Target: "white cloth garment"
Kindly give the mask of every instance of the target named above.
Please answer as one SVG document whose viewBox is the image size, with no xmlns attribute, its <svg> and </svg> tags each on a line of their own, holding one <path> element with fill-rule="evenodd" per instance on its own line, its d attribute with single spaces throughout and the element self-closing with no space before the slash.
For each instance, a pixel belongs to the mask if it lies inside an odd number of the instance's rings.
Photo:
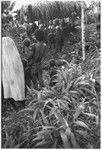
<svg viewBox="0 0 102 150">
<path fill-rule="evenodd" d="M 2 80 L 4 92 L 4 98 L 8 98 L 12 97 L 15 101 L 22 100 L 25 98 L 25 88 L 24 73 L 23 66 L 19 53 L 15 44 L 13 40 L 9 37 L 3 37 L 2 40 Z"/>
</svg>

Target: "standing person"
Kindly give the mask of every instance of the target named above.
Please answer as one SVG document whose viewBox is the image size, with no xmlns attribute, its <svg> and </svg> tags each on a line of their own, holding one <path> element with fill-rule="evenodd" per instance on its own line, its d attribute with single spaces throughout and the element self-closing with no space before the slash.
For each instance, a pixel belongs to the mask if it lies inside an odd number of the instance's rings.
<svg viewBox="0 0 102 150">
<path fill-rule="evenodd" d="M 2 40 L 2 77 L 3 93 L 4 91 L 3 96 L 5 96 L 1 99 L 6 100 L 12 99 L 12 104 L 15 108 L 16 110 L 16 107 L 15 102 L 19 102 L 22 106 L 24 106 L 25 92 L 25 86 L 24 75 L 23 64 L 22 64 L 20 56 L 17 48 L 13 40 L 9 37 L 3 37 Z"/>
<path fill-rule="evenodd" d="M 44 83 L 42 77 L 42 59 L 44 58 L 47 48 L 46 44 L 42 41 L 44 41 L 44 32 L 40 29 L 36 29 L 35 33 L 35 37 L 37 41 L 37 43 L 33 44 L 31 50 L 32 48 L 32 54 L 30 58 L 32 58 L 32 61 L 30 62 L 32 66 L 31 71 L 31 77 L 34 85 L 34 89 L 39 90 L 43 87 L 44 87 Z"/>
<path fill-rule="evenodd" d="M 100 20 L 101 17 L 99 13 L 98 18 L 98 22 L 96 26 L 97 33 L 99 40 L 100 38 L 100 33 L 101 29 L 100 31 L 101 27 Z"/>
<path fill-rule="evenodd" d="M 56 51 L 57 51 L 61 52 L 62 50 L 63 45 L 64 43 L 62 35 L 62 31 L 59 26 L 58 28 L 57 26 L 55 35 L 56 43 Z"/>
<path fill-rule="evenodd" d="M 48 44 L 50 49 L 54 49 L 55 47 L 55 37 L 54 30 L 52 29 L 50 29 L 50 33 L 48 35 Z"/>
<path fill-rule="evenodd" d="M 31 87 L 31 79 L 30 68 L 31 70 L 30 66 L 26 65 L 28 64 L 29 57 L 31 52 L 30 51 L 30 39 L 29 38 L 25 38 L 23 42 L 24 48 L 24 53 L 25 59 L 22 59 L 24 69 L 25 77 L 25 82 L 27 86 Z"/>
</svg>

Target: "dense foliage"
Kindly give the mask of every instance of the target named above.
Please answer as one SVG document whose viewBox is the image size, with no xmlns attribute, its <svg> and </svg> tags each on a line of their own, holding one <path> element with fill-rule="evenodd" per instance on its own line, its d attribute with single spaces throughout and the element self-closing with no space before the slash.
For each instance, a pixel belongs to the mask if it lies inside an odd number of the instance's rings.
<svg viewBox="0 0 102 150">
<path fill-rule="evenodd" d="M 4 106 L 2 116 L 2 147 L 5 148 L 100 148 L 100 85 L 100 38 L 98 41 L 95 35 L 93 39 L 92 37 L 96 31 L 96 24 L 95 23 L 86 25 L 85 32 L 85 37 L 86 43 L 85 47 L 86 53 L 86 57 L 85 61 L 82 61 L 81 35 L 80 27 L 76 32 L 69 34 L 65 40 L 63 49 L 61 53 L 58 53 L 53 50 L 49 50 L 46 57 L 43 62 L 43 65 L 47 64 L 51 58 L 60 59 L 64 58 L 67 64 L 64 68 L 59 68 L 57 75 L 57 84 L 53 88 L 49 87 L 49 75 L 48 71 L 43 71 L 43 76 L 46 87 L 40 91 L 37 91 L 32 88 L 28 88 L 27 99 L 26 104 L 26 108 L 24 109 L 19 108 L 19 110 L 15 111 L 10 104 Z M 3 35 L 9 36 L 13 38 L 20 53 L 23 58 L 23 46 L 20 35 L 22 31 L 21 32 L 21 28 L 17 27 L 13 28 L 7 25 L 7 28 L 3 28 Z M 32 6 L 28 6 L 29 14 L 33 11 L 31 8 Z M 63 11 L 65 12 L 63 6 Z"/>
</svg>

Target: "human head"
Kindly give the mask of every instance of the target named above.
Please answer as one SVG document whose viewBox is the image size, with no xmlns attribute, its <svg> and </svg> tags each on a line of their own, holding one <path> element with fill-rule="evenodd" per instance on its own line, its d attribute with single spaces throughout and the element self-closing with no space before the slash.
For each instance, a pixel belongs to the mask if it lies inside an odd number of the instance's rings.
<svg viewBox="0 0 102 150">
<path fill-rule="evenodd" d="M 36 29 L 34 33 L 35 37 L 37 40 L 37 41 L 41 41 L 40 42 L 44 40 L 44 31 L 43 31 L 40 29 Z"/>
<path fill-rule="evenodd" d="M 49 62 L 50 67 L 52 67 L 56 66 L 56 61 L 53 59 L 52 58 Z"/>
<path fill-rule="evenodd" d="M 24 46 L 29 47 L 30 45 L 30 40 L 27 38 L 25 38 L 23 42 Z"/>
<path fill-rule="evenodd" d="M 57 61 L 57 65 L 58 67 L 65 66 L 69 67 L 69 65 L 67 61 L 68 60 L 62 59 L 60 59 Z"/>
</svg>

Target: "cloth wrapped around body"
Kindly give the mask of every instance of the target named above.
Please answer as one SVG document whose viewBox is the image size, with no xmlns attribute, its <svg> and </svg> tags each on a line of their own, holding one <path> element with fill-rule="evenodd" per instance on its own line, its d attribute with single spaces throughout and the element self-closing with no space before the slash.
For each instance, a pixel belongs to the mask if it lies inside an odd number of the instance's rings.
<svg viewBox="0 0 102 150">
<path fill-rule="evenodd" d="M 25 98 L 25 87 L 24 72 L 23 65 L 17 48 L 13 40 L 9 37 L 2 37 L 2 54 L 1 52 L 2 56 L 2 81 L 4 94 L 4 98 L 13 98 L 15 101 L 22 100 Z"/>
</svg>

